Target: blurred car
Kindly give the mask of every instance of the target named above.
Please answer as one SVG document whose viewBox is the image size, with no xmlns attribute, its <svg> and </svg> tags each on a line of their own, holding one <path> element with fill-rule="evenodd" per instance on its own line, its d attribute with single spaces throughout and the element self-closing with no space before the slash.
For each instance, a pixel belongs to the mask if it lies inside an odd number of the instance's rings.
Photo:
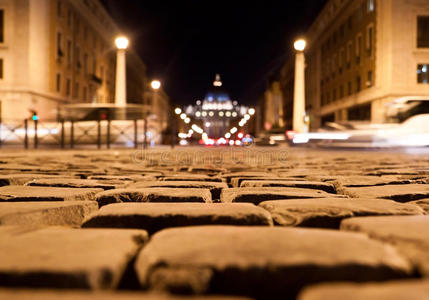
<svg viewBox="0 0 429 300">
<path fill-rule="evenodd" d="M 375 124 L 366 122 L 355 121 L 342 123 L 329 122 L 323 127 L 316 132 L 293 134 L 289 137 L 292 144 L 314 144 L 318 146 L 353 147 L 402 147 L 406 146 L 413 147 L 422 147 L 429 146 L 429 99 L 420 97 L 406 97 L 399 98 L 388 104 L 387 117 L 392 123 Z"/>
</svg>

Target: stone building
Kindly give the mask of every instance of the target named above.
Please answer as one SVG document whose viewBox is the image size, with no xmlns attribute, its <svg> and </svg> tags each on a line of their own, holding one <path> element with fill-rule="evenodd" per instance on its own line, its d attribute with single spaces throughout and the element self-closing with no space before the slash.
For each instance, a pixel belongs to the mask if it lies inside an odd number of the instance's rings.
<svg viewBox="0 0 429 300">
<path fill-rule="evenodd" d="M 110 103 L 114 101 L 116 52 L 114 39 L 121 32 L 98 0 L 0 0 L 0 98 L 2 120 L 21 120 L 28 117 L 31 110 L 36 111 L 41 120 L 55 120 L 58 107 L 64 104 L 83 103 Z M 130 103 L 143 103 L 144 88 L 147 84 L 145 64 L 129 49 L 127 55 L 127 98 Z"/>
<path fill-rule="evenodd" d="M 307 46 L 305 51 L 306 63 L 306 108 L 309 115 L 312 128 L 317 128 L 327 121 L 368 120 L 375 122 L 386 122 L 387 104 L 396 98 L 411 96 L 429 96 L 429 2 L 425 0 L 329 0 L 306 34 Z M 287 102 L 293 95 L 293 70 L 293 56 L 283 69 L 280 81 Z M 286 116 L 287 125 L 291 116 Z"/>
</svg>

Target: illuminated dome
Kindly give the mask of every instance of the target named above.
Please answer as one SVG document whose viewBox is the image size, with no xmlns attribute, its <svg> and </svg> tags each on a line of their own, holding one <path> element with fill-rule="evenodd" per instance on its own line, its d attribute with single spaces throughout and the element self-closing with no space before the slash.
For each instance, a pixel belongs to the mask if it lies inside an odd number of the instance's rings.
<svg viewBox="0 0 429 300">
<path fill-rule="evenodd" d="M 222 82 L 219 74 L 216 74 L 216 77 L 214 82 L 213 83 L 213 87 L 209 90 L 204 99 L 204 101 L 211 102 L 223 102 L 230 101 L 230 98 L 228 94 L 222 87 Z"/>
</svg>

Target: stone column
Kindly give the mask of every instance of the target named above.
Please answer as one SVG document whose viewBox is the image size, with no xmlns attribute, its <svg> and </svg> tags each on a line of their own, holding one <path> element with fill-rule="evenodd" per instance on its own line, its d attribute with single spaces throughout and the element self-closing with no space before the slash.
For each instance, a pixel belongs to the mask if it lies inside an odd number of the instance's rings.
<svg viewBox="0 0 429 300">
<path fill-rule="evenodd" d="M 116 106 L 121 107 L 125 107 L 126 105 L 126 56 L 125 49 L 118 49 L 117 51 L 116 70 L 116 74 L 115 97 L 115 102 Z"/>
<path fill-rule="evenodd" d="M 293 131 L 300 133 L 305 132 L 307 127 L 304 122 L 305 110 L 305 59 L 303 51 L 297 51 L 295 61 L 295 67 L 294 90 L 293 118 Z"/>
</svg>

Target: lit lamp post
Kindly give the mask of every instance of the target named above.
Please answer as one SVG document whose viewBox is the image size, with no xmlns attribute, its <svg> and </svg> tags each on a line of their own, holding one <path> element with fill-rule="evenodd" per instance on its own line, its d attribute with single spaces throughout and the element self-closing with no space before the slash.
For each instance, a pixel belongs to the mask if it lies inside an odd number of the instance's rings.
<svg viewBox="0 0 429 300">
<path fill-rule="evenodd" d="M 306 41 L 303 39 L 299 39 L 294 42 L 294 47 L 296 51 L 295 64 L 294 92 L 293 115 L 293 131 L 299 133 L 307 132 L 307 128 L 305 120 L 305 61 L 304 52 L 306 45 Z"/>
<path fill-rule="evenodd" d="M 158 90 L 161 86 L 161 82 L 158 80 L 153 80 L 151 83 L 151 87 L 153 90 L 153 96 L 152 103 L 155 103 L 157 96 L 157 92 Z M 147 147 L 147 127 L 148 119 L 147 119 L 149 111 L 148 112 L 145 108 L 144 117 L 144 143 L 143 145 L 145 150 Z"/>
<path fill-rule="evenodd" d="M 117 48 L 116 73 L 115 97 L 115 105 L 119 107 L 126 107 L 126 50 L 128 46 L 129 42 L 127 38 L 123 36 L 115 38 L 115 43 Z"/>
</svg>

